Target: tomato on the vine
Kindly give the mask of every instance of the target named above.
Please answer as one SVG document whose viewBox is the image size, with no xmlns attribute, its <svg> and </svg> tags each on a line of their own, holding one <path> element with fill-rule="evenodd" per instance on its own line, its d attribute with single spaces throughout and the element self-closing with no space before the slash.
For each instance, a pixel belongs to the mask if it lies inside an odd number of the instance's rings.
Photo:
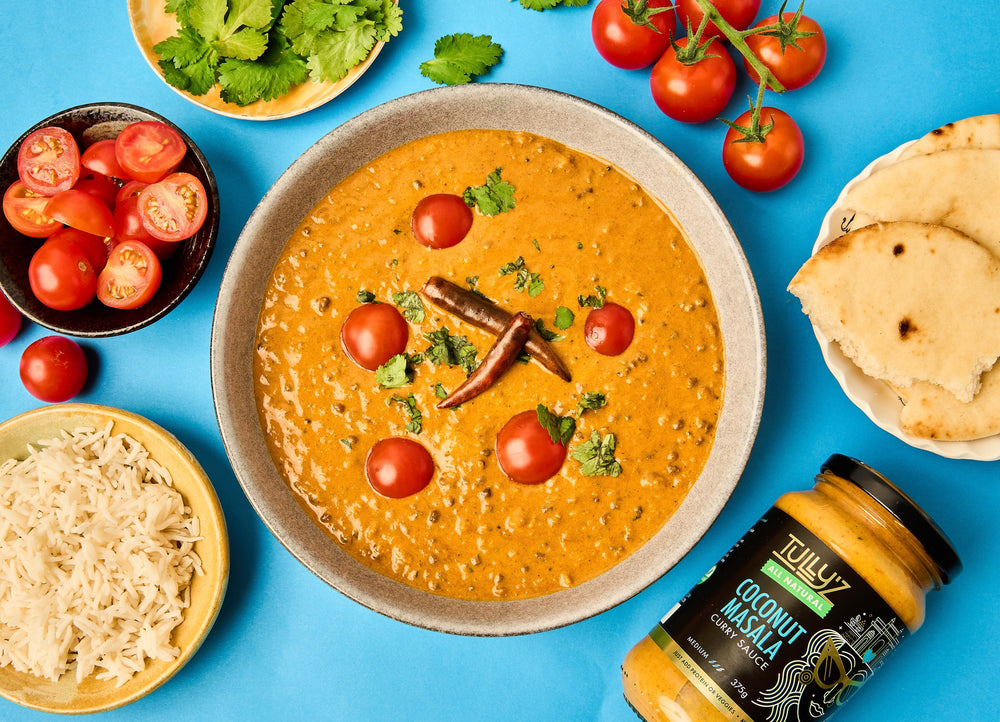
<svg viewBox="0 0 1000 722">
<path fill-rule="evenodd" d="M 630 311 L 621 305 L 606 301 L 602 307 L 591 310 L 586 320 L 584 334 L 587 345 L 602 355 L 615 356 L 624 352 L 634 339 L 635 321 Z"/>
<path fill-rule="evenodd" d="M 419 492 L 429 484 L 434 474 L 434 462 L 430 454 L 419 442 L 403 437 L 390 437 L 379 441 L 370 449 L 365 464 L 365 472 L 368 482 L 377 493 L 390 498 L 403 498 Z"/>
<path fill-rule="evenodd" d="M 81 347 L 74 341 L 66 337 L 53 335 L 40 338 L 29 345 L 22 353 L 19 370 L 21 380 L 27 391 L 40 400 L 51 403 L 57 403 L 69 400 L 81 391 L 87 379 L 88 367 L 86 357 Z"/>
<path fill-rule="evenodd" d="M 726 135 L 722 154 L 724 166 L 732 179 L 741 186 L 753 191 L 762 192 L 772 191 L 788 183 L 800 170 L 804 156 L 804 141 L 799 127 L 787 113 L 778 109 L 764 106 L 760 111 L 761 132 L 765 133 L 762 139 L 749 137 L 741 130 L 731 127 Z M 735 121 L 735 125 L 748 129 L 752 122 L 752 110 L 747 110 Z"/>
<path fill-rule="evenodd" d="M 471 228 L 473 221 L 472 209 L 467 205 L 462 197 L 454 194 L 441 193 L 429 195 L 421 199 L 415 207 L 411 217 L 411 229 L 418 242 L 427 247 L 435 249 L 452 247 L 463 240 Z"/>
<path fill-rule="evenodd" d="M 688 46 L 688 38 L 679 38 L 673 46 L 669 47 L 653 67 L 650 81 L 653 98 L 660 110 L 673 119 L 690 123 L 704 122 L 718 116 L 729 101 L 735 88 L 737 77 L 735 65 L 730 55 L 718 40 L 711 41 L 703 58 L 688 65 L 676 59 L 678 50 Z"/>
<path fill-rule="evenodd" d="M 44 195 L 52 195 L 71 188 L 79 178 L 81 171 L 79 147 L 71 133 L 60 127 L 43 127 L 28 135 L 19 148 L 17 159 L 17 166 L 19 177 L 31 191 Z"/>
<path fill-rule="evenodd" d="M 821 27 L 815 20 L 802 14 L 784 40 L 780 33 L 759 33 L 748 36 L 745 41 L 753 53 L 770 71 L 786 90 L 798 89 L 809 83 L 817 76 L 824 65 L 827 53 L 827 43 Z M 760 82 L 759 76 L 745 57 L 743 62 L 749 76 L 756 83 Z M 780 22 L 777 14 L 759 22 L 753 27 L 762 27 Z M 797 13 L 787 12 L 780 17 L 784 24 L 792 24 Z M 810 34 L 804 37 L 798 34 Z"/>
<path fill-rule="evenodd" d="M 750 26 L 760 8 L 761 0 L 711 0 L 710 4 L 718 10 L 723 19 L 737 30 L 744 30 Z M 689 27 L 693 31 L 697 29 L 705 14 L 696 0 L 677 0 L 677 13 L 680 25 L 685 28 Z M 709 20 L 702 35 L 702 40 L 715 36 L 722 36 L 720 29 Z"/>
<path fill-rule="evenodd" d="M 107 263 L 98 277 L 97 286 L 97 299 L 106 306 L 122 309 L 132 309 L 142 306 L 153 296 L 161 283 L 162 269 L 158 257 L 149 247 L 140 242 L 131 240 L 118 243 L 111 251 Z"/>
<path fill-rule="evenodd" d="M 554 476 L 561 469 L 567 454 L 567 445 L 552 440 L 549 431 L 540 423 L 536 409 L 517 413 L 500 429 L 495 442 L 495 451 L 498 463 L 504 474 L 514 481 L 523 484 L 539 484 Z"/>
<path fill-rule="evenodd" d="M 401 313 L 392 305 L 381 303 L 368 303 L 354 309 L 347 317 L 341 331 L 341 342 L 345 351 L 354 362 L 366 370 L 373 371 L 396 355 L 404 351 L 408 338 L 409 328 Z"/>
<path fill-rule="evenodd" d="M 92 264 L 84 250 L 70 238 L 53 234 L 33 255 L 28 266 L 28 278 L 32 294 L 45 306 L 58 310 L 76 310 L 86 305 L 94 298 L 97 288 L 97 277 Z"/>
<path fill-rule="evenodd" d="M 4 346 L 12 340 L 17 334 L 20 329 L 22 321 L 22 317 L 20 313 L 7 298 L 3 293 L 0 293 L 0 347 Z"/>
<path fill-rule="evenodd" d="M 20 233 L 27 236 L 37 238 L 47 237 L 62 227 L 62 223 L 46 215 L 45 210 L 50 198 L 31 190 L 19 179 L 12 183 L 4 193 L 2 204 L 3 213 L 13 228 Z"/>
<path fill-rule="evenodd" d="M 591 23 L 592 39 L 599 54 L 609 63 L 622 69 L 638 69 L 648 66 L 659 58 L 669 45 L 676 31 L 676 21 L 670 0 L 601 0 L 594 12 Z"/>
</svg>

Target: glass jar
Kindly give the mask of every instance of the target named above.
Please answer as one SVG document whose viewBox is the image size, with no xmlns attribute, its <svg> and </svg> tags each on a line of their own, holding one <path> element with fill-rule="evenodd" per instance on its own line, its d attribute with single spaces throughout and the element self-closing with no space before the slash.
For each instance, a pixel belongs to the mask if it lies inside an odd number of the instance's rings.
<svg viewBox="0 0 1000 722">
<path fill-rule="evenodd" d="M 627 703 L 647 722 L 769 721 L 816 720 L 826 719 L 854 694 L 905 636 L 923 624 L 926 593 L 950 582 L 961 571 L 960 559 L 945 534 L 906 494 L 875 470 L 839 453 L 826 460 L 811 490 L 785 494 L 624 659 L 621 671 Z"/>
</svg>

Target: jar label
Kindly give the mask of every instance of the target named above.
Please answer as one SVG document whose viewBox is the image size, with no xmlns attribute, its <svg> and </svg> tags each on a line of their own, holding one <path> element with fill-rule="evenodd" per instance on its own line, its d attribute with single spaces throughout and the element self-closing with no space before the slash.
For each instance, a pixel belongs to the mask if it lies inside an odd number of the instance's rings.
<svg viewBox="0 0 1000 722">
<path fill-rule="evenodd" d="M 780 509 L 772 508 L 699 582 L 649 634 L 692 684 L 729 719 L 750 722 L 802 722 L 825 719 L 850 698 L 906 635 L 906 627 L 884 600 L 844 561 L 814 535 Z"/>
</svg>

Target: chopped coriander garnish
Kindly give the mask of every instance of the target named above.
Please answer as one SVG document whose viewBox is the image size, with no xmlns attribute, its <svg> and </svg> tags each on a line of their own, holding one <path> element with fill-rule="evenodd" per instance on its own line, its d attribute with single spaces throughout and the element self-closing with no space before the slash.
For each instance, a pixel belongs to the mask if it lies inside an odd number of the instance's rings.
<svg viewBox="0 0 1000 722">
<path fill-rule="evenodd" d="M 357 294 L 357 302 L 364 304 L 374 303 L 376 298 L 375 294 L 370 291 L 362 289 Z"/>
<path fill-rule="evenodd" d="M 411 393 L 405 398 L 394 393 L 390 398 L 389 403 L 398 403 L 402 405 L 410 417 L 410 421 L 405 426 L 406 430 L 415 434 L 420 434 L 422 430 L 422 414 L 418 409 L 415 396 Z"/>
<path fill-rule="evenodd" d="M 548 433 L 553 442 L 566 446 L 576 430 L 576 421 L 570 416 L 560 417 L 553 413 L 543 404 L 538 404 L 536 408 L 536 412 L 539 422 Z"/>
<path fill-rule="evenodd" d="M 582 250 L 584 246 L 582 242 L 577 242 L 577 244 L 576 246 L 578 250 Z"/>
<path fill-rule="evenodd" d="M 434 387 L 434 392 L 435 396 L 439 399 L 443 399 L 447 397 L 448 393 L 445 389 L 442 384 L 438 383 Z"/>
<path fill-rule="evenodd" d="M 420 63 L 420 73 L 437 84 L 456 85 L 468 83 L 476 76 L 482 75 L 499 62 L 503 54 L 502 46 L 493 42 L 491 35 L 482 35 L 474 36 L 468 33 L 458 33 L 441 37 L 435 42 L 433 59 Z"/>
<path fill-rule="evenodd" d="M 596 410 L 604 407 L 607 403 L 606 396 L 603 392 L 585 392 L 578 403 L 577 408 L 577 413 L 579 417 L 587 410 Z"/>
<path fill-rule="evenodd" d="M 395 355 L 376 369 L 375 376 L 376 382 L 384 388 L 400 388 L 413 382 L 413 375 L 412 371 L 409 367 L 409 359 L 405 353 L 400 353 Z"/>
<path fill-rule="evenodd" d="M 340 443 L 344 446 L 347 451 L 353 450 L 353 446 L 354 442 L 351 438 L 344 438 L 340 439 Z"/>
<path fill-rule="evenodd" d="M 556 308 L 554 324 L 559 329 L 564 330 L 568 329 L 573 323 L 575 319 L 574 313 L 568 308 L 564 306 L 560 306 Z"/>
<path fill-rule="evenodd" d="M 545 341 L 561 340 L 563 337 L 545 327 L 543 319 L 539 318 L 535 320 L 534 328 Z"/>
<path fill-rule="evenodd" d="M 400 308 L 404 317 L 409 321 L 416 323 L 422 323 L 425 317 L 425 308 L 418 294 L 414 291 L 406 291 L 392 294 L 392 299 L 396 306 Z"/>
<path fill-rule="evenodd" d="M 579 295 L 578 298 L 578 302 L 581 307 L 590 307 L 598 309 L 603 307 L 607 293 L 607 290 L 603 287 L 599 285 L 596 288 L 596 295 L 591 294 L 586 297 Z"/>
<path fill-rule="evenodd" d="M 436 331 L 424 335 L 431 344 L 424 352 L 425 357 L 432 363 L 436 365 L 444 364 L 461 366 L 470 375 L 478 364 L 476 360 L 477 350 L 464 336 L 451 336 L 447 327 L 443 327 Z"/>
<path fill-rule="evenodd" d="M 505 264 L 499 269 L 499 275 L 504 276 L 514 274 L 515 278 L 514 289 L 520 292 L 527 290 L 530 297 L 537 297 L 544 288 L 544 283 L 539 273 L 531 273 L 526 266 L 524 258 L 521 255 L 515 261 Z"/>
<path fill-rule="evenodd" d="M 479 276 L 466 276 L 466 282 L 472 292 L 484 299 L 493 302 L 488 297 L 477 288 Z"/>
<path fill-rule="evenodd" d="M 532 239 L 532 243 L 536 250 L 540 252 L 541 251 L 539 243 L 537 239 Z"/>
<path fill-rule="evenodd" d="M 516 189 L 512 184 L 501 179 L 502 169 L 498 167 L 495 171 L 489 174 L 484 185 L 466 188 L 462 196 L 465 203 L 471 207 L 477 207 L 485 216 L 492 216 L 512 210 L 515 206 L 514 193 Z"/>
<path fill-rule="evenodd" d="M 615 452 L 617 443 L 616 436 L 612 433 L 606 434 L 602 437 L 598 431 L 594 430 L 587 441 L 581 443 L 570 454 L 572 458 L 581 463 L 581 472 L 587 476 L 609 476 L 616 477 L 622 473 L 622 467 L 615 457 Z"/>
</svg>

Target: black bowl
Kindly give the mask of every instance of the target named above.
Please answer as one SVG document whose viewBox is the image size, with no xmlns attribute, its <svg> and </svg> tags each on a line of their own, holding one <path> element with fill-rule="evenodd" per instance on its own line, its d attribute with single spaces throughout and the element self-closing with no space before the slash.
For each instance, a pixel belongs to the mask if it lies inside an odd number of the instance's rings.
<svg viewBox="0 0 1000 722">
<path fill-rule="evenodd" d="M 24 132 L 5 153 L 0 161 L 0 192 L 5 191 L 17 178 L 17 156 L 20 145 L 31 132 L 46 126 L 59 126 L 71 132 L 82 150 L 99 139 L 114 137 L 125 125 L 144 120 L 157 120 L 167 124 L 180 134 L 189 148 L 178 170 L 193 174 L 203 183 L 208 197 L 208 212 L 202 228 L 162 263 L 162 282 L 155 295 L 144 305 L 135 309 L 113 309 L 95 300 L 81 309 L 69 311 L 53 310 L 40 302 L 32 295 L 28 279 L 28 268 L 31 257 L 44 240 L 26 237 L 14 230 L 6 218 L 0 215 L 0 289 L 25 316 L 44 327 L 63 334 L 81 337 L 98 337 L 120 335 L 146 326 L 165 315 L 183 300 L 200 278 L 207 266 L 218 235 L 219 217 L 219 197 L 215 179 L 207 160 L 194 142 L 177 126 L 159 114 L 140 107 L 122 103 L 96 103 L 73 107 L 46 118 Z"/>
</svg>

